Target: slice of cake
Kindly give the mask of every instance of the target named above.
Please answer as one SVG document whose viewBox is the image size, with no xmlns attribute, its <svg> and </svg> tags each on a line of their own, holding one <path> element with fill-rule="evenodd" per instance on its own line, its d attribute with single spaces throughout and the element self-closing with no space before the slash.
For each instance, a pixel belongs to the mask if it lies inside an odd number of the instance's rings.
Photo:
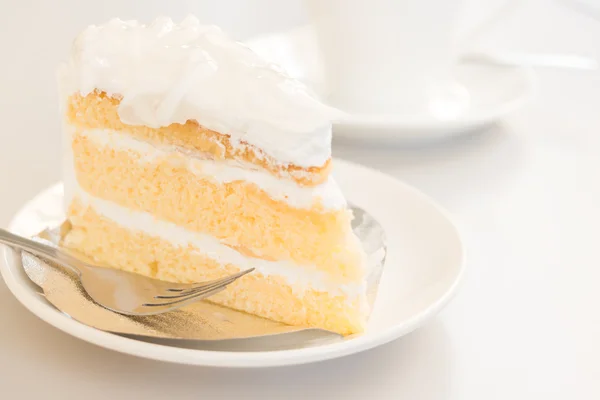
<svg viewBox="0 0 600 400">
<path fill-rule="evenodd" d="M 218 28 L 200 25 L 193 16 L 177 24 L 163 17 L 148 25 L 115 19 L 101 26 L 89 26 L 76 40 L 69 60 L 59 70 L 66 149 L 64 177 L 67 216 L 72 228 L 63 239 L 63 245 L 110 266 L 167 281 L 192 282 L 209 280 L 252 267 L 256 270 L 213 297 L 209 301 L 289 324 L 314 326 L 346 334 L 362 331 L 368 314 L 365 279 L 366 271 L 364 252 L 351 229 L 352 216 L 339 189 L 331 176 L 331 110 L 313 99 L 302 86 L 240 44 L 227 38 Z"/>
</svg>

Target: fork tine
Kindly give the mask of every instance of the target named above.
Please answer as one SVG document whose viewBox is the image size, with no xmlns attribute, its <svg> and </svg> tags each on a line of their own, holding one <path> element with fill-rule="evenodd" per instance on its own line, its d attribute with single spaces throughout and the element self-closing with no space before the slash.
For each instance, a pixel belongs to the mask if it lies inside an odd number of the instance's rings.
<svg viewBox="0 0 600 400">
<path fill-rule="evenodd" d="M 236 280 L 238 278 L 233 278 L 225 278 L 223 279 L 204 286 L 198 287 L 193 290 L 185 291 L 187 292 L 171 295 L 157 295 L 153 297 L 156 299 L 173 299 L 184 298 L 195 294 L 201 292 L 222 286 L 226 286 Z"/>
<path fill-rule="evenodd" d="M 215 280 L 204 283 L 197 286 L 191 287 L 187 290 L 179 289 L 168 289 L 167 291 L 175 292 L 177 294 L 169 295 L 158 295 L 154 298 L 164 299 L 177 298 L 186 296 L 194 293 L 198 291 L 204 290 L 224 284 L 227 285 L 231 283 L 241 277 L 255 270 L 252 268 L 229 276 Z"/>
<path fill-rule="evenodd" d="M 235 279 L 254 271 L 256 268 L 250 268 L 250 269 L 238 272 L 238 273 L 222 278 L 211 281 L 201 283 L 191 287 L 183 288 L 177 288 L 167 289 L 167 291 L 181 293 L 194 291 L 195 290 L 204 288 L 208 284 L 218 283 L 219 281 L 227 279 L 231 277 L 235 277 Z"/>
<path fill-rule="evenodd" d="M 160 307 L 172 305 L 187 302 L 191 300 L 199 301 L 203 299 L 219 292 L 225 289 L 226 285 L 224 284 L 207 290 L 197 291 L 192 294 L 186 296 L 182 296 L 174 299 L 170 301 L 162 303 L 147 303 L 141 305 L 147 307 Z"/>
</svg>

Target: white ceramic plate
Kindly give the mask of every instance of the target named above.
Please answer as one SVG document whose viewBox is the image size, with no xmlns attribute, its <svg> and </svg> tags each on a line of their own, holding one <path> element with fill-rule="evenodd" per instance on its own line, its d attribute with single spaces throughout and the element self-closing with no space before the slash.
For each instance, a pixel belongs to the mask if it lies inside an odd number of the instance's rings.
<svg viewBox="0 0 600 400">
<path fill-rule="evenodd" d="M 261 367 L 300 364 L 335 358 L 370 349 L 395 339 L 415 329 L 431 318 L 445 306 L 455 292 L 463 270 L 463 250 L 457 230 L 440 208 L 416 190 L 382 173 L 337 159 L 333 173 L 349 200 L 370 213 L 382 224 L 388 238 L 388 254 L 378 296 L 366 332 L 353 338 L 313 347 L 272 351 L 219 351 L 176 347 L 128 338 L 94 329 L 69 318 L 45 301 L 38 288 L 27 277 L 23 271 L 19 256 L 12 250 L 5 249 L 5 263 L 0 263 L 0 269 L 8 287 L 18 300 L 44 321 L 76 337 L 103 347 L 142 357 L 185 364 L 228 367 Z M 57 184 L 41 193 L 24 206 L 13 219 L 10 229 L 19 234 L 32 235 L 44 228 L 48 221 L 48 216 L 56 216 L 56 222 L 60 221 L 61 197 L 61 186 Z"/>
<path fill-rule="evenodd" d="M 412 115 L 404 114 L 399 110 L 398 114 L 388 115 L 369 115 L 347 114 L 342 120 L 335 123 L 333 132 L 336 137 L 372 141 L 421 143 L 431 141 L 437 141 L 473 131 L 496 122 L 521 106 L 534 95 L 536 79 L 532 68 L 487 64 L 476 62 L 462 62 L 455 66 L 454 74 L 455 82 L 465 90 L 469 105 L 461 112 L 449 118 L 441 119 L 431 114 Z M 246 44 L 268 61 L 281 65 L 291 76 L 303 82 L 314 90 L 317 95 L 323 99 L 327 98 L 327 84 L 324 78 L 323 69 L 319 56 L 315 33 L 309 25 L 284 32 L 267 34 L 247 40 Z"/>
</svg>

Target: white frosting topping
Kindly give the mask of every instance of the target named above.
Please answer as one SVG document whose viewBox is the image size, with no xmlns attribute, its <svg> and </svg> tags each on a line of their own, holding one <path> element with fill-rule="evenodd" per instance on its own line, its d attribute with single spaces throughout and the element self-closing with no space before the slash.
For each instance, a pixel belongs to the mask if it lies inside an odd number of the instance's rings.
<svg viewBox="0 0 600 400">
<path fill-rule="evenodd" d="M 366 293 L 366 281 L 348 284 L 333 283 L 327 272 L 317 270 L 313 267 L 303 267 L 289 261 L 269 261 L 257 258 L 249 257 L 228 246 L 223 244 L 216 238 L 210 235 L 193 232 L 169 222 L 156 219 L 150 214 L 144 212 L 134 211 L 111 202 L 94 197 L 86 192 L 73 182 L 65 182 L 65 186 L 73 185 L 70 189 L 73 194 L 86 205 L 91 207 L 99 214 L 114 221 L 118 221 L 119 225 L 134 231 L 139 231 L 166 241 L 176 246 L 186 247 L 190 245 L 200 250 L 211 258 L 223 264 L 232 264 L 242 269 L 255 268 L 257 272 L 267 276 L 271 275 L 283 277 L 296 291 L 302 291 L 311 288 L 320 291 L 348 296 L 349 300 Z"/>
<path fill-rule="evenodd" d="M 283 164 L 294 164 L 302 167 L 321 166 L 331 157 L 331 120 L 339 113 L 314 99 L 306 87 L 274 66 L 267 63 L 247 47 L 226 37 L 218 27 L 201 25 L 195 17 L 189 16 L 179 24 L 174 24 L 171 19 L 162 17 L 147 25 L 132 21 L 111 20 L 102 26 L 90 26 L 75 40 L 70 58 L 59 70 L 62 89 L 68 93 L 80 92 L 84 96 L 96 89 L 123 96 L 118 111 L 122 121 L 131 125 L 146 125 L 154 128 L 194 120 L 208 128 L 230 136 L 234 146 L 253 145 Z"/>
<path fill-rule="evenodd" d="M 319 204 L 326 210 L 346 208 L 346 201 L 339 187 L 330 175 L 325 183 L 312 187 L 299 186 L 295 181 L 288 179 L 280 179 L 269 173 L 250 164 L 236 161 L 204 159 L 198 157 L 198 154 L 182 148 L 173 147 L 158 147 L 146 142 L 138 140 L 128 135 L 111 130 L 103 129 L 93 129 L 79 132 L 78 135 L 89 138 L 99 145 L 122 151 L 134 152 L 140 156 L 139 161 L 143 163 L 155 163 L 159 160 L 165 160 L 173 165 L 184 167 L 202 179 L 210 179 L 219 183 L 227 183 L 235 181 L 242 181 L 255 184 L 275 200 L 284 202 L 295 208 L 311 208 Z"/>
</svg>

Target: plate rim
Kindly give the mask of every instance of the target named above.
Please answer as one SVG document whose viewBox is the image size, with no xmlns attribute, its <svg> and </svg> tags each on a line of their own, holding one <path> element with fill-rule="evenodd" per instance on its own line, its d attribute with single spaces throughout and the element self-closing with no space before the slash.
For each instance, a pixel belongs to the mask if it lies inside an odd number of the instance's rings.
<svg viewBox="0 0 600 400">
<path fill-rule="evenodd" d="M 139 357 L 172 363 L 214 367 L 247 368 L 256 368 L 297 365 L 338 358 L 377 347 L 400 337 L 416 329 L 440 311 L 455 295 L 465 274 L 465 250 L 458 227 L 452 221 L 447 212 L 426 195 L 415 188 L 385 173 L 352 162 L 336 159 L 336 165 L 360 169 L 394 181 L 408 191 L 433 207 L 452 229 L 458 246 L 459 264 L 453 280 L 444 293 L 420 313 L 413 315 L 404 322 L 377 333 L 357 337 L 350 340 L 306 348 L 269 351 L 233 352 L 182 348 L 138 340 L 98 330 L 68 317 L 49 304 L 42 303 L 35 297 L 40 295 L 21 283 L 19 278 L 12 273 L 9 264 L 20 263 L 18 253 L 4 245 L 3 252 L 3 260 L 0 260 L 0 272 L 13 296 L 31 312 L 48 324 L 74 337 L 104 348 Z M 60 184 L 60 181 L 42 190 L 24 204 L 12 217 L 8 230 L 14 230 L 19 216 Z"/>
<path fill-rule="evenodd" d="M 364 128 L 375 127 L 381 129 L 402 129 L 427 130 L 459 129 L 468 125 L 482 125 L 494 122 L 502 116 L 506 115 L 522 106 L 533 97 L 537 90 L 538 78 L 533 67 L 525 66 L 493 65 L 489 65 L 474 63 L 463 63 L 467 65 L 473 65 L 479 68 L 512 70 L 527 85 L 523 90 L 520 95 L 482 113 L 472 115 L 468 114 L 449 120 L 444 120 L 422 117 L 417 118 L 399 117 L 393 114 L 350 114 L 344 119 L 334 122 L 334 126 L 349 128 Z"/>
</svg>

